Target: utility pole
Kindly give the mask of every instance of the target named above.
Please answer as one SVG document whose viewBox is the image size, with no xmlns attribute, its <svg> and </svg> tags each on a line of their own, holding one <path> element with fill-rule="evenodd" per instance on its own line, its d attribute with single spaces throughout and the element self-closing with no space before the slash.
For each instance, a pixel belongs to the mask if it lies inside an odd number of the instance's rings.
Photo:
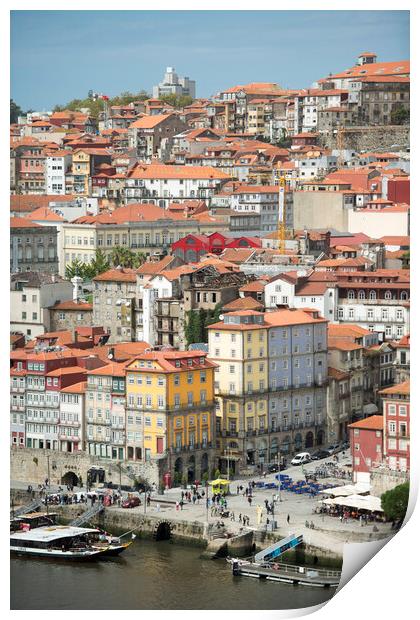
<svg viewBox="0 0 420 620">
<path fill-rule="evenodd" d="M 280 470 L 280 454 L 278 451 L 277 455 L 278 467 L 278 497 L 280 503 L 281 501 L 281 489 Z"/>
<path fill-rule="evenodd" d="M 47 468 L 48 482 L 48 486 L 50 486 L 50 455 L 47 455 Z M 46 490 L 46 498 L 45 496 L 46 508 L 47 514 L 49 514 L 48 496 Z"/>
<path fill-rule="evenodd" d="M 208 524 L 208 481 L 206 481 L 206 521 Z"/>
</svg>

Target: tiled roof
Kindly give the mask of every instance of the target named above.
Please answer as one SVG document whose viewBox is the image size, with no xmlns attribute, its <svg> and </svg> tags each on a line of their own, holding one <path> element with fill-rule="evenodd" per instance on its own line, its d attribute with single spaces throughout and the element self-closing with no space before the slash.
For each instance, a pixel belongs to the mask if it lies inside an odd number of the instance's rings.
<svg viewBox="0 0 420 620">
<path fill-rule="evenodd" d="M 79 382 L 72 385 L 63 388 L 62 387 L 60 391 L 66 393 L 85 393 L 87 388 L 87 383 L 85 382 Z"/>
<path fill-rule="evenodd" d="M 358 421 L 348 425 L 348 428 L 354 428 L 367 430 L 378 431 L 383 430 L 384 420 L 382 415 L 373 415 L 368 417 L 363 420 Z"/>
<path fill-rule="evenodd" d="M 261 281 L 257 280 L 248 283 L 243 286 L 238 290 L 241 292 L 264 292 L 265 286 L 268 283 L 265 281 Z"/>
<path fill-rule="evenodd" d="M 65 367 L 57 368 L 47 373 L 46 372 L 46 376 L 51 377 L 56 377 L 64 375 L 80 373 L 86 373 L 86 369 L 76 365 L 74 366 L 69 366 Z"/>
<path fill-rule="evenodd" d="M 35 228 L 40 227 L 42 226 L 34 222 L 29 219 L 22 217 L 11 217 L 10 220 L 10 227 L 11 229 L 18 228 Z"/>
<path fill-rule="evenodd" d="M 353 66 L 349 69 L 342 72 L 331 75 L 327 78 L 330 80 L 335 79 L 344 79 L 373 77 L 380 78 L 384 76 L 398 76 L 403 74 L 410 73 L 410 61 L 399 61 L 395 62 L 385 62 L 366 64 Z"/>
<path fill-rule="evenodd" d="M 136 270 L 127 268 L 113 268 L 105 272 L 94 277 L 92 281 L 115 282 L 129 282 L 136 283 Z"/>
<path fill-rule="evenodd" d="M 158 115 L 148 115 L 144 116 L 133 123 L 128 128 L 148 129 L 152 129 L 172 116 L 175 116 L 172 114 L 160 114 Z"/>
<path fill-rule="evenodd" d="M 155 275 L 159 273 L 165 269 L 171 264 L 174 259 L 174 256 L 168 255 L 158 261 L 147 261 L 140 266 L 137 270 L 137 273 L 143 275 Z"/>
<path fill-rule="evenodd" d="M 260 302 L 249 296 L 245 297 L 241 297 L 234 300 L 224 305 L 223 309 L 228 312 L 232 311 L 241 310 L 263 310 L 265 305 Z"/>
<path fill-rule="evenodd" d="M 83 302 L 76 302 L 73 300 L 66 301 L 60 302 L 49 308 L 52 310 L 57 310 L 78 311 L 92 311 L 93 305 L 89 303 Z"/>
<path fill-rule="evenodd" d="M 39 208 L 27 215 L 27 219 L 32 220 L 38 220 L 56 222 L 62 222 L 66 220 L 62 217 L 49 208 L 47 207 L 39 207 Z"/>
<path fill-rule="evenodd" d="M 226 180 L 232 177 L 218 169 L 206 166 L 187 166 L 156 164 L 138 164 L 127 174 L 128 178 L 143 179 L 199 179 L 208 180 L 215 179 Z"/>
<path fill-rule="evenodd" d="M 328 367 L 328 376 L 336 380 L 343 380 L 348 379 L 350 378 L 350 374 L 339 370 L 332 367 Z"/>
<path fill-rule="evenodd" d="M 410 394 L 410 380 L 408 380 L 390 387 L 379 391 L 379 394 L 384 395 L 391 395 L 395 394 L 408 395 Z"/>
</svg>

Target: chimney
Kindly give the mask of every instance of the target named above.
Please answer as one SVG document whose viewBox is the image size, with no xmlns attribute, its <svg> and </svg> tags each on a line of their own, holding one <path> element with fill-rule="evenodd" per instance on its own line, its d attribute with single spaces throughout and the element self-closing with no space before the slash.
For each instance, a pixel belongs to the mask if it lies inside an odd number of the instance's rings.
<svg viewBox="0 0 420 620">
<path fill-rule="evenodd" d="M 76 304 L 80 296 L 80 287 L 82 282 L 82 278 L 78 276 L 74 276 L 71 280 L 71 282 L 73 285 L 73 300 Z"/>
</svg>

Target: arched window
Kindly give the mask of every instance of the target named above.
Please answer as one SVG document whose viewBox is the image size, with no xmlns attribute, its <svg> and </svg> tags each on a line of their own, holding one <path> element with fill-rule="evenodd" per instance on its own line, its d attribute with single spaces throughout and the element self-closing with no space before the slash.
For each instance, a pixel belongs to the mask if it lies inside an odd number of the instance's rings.
<svg viewBox="0 0 420 620">
<path fill-rule="evenodd" d="M 402 291 L 404 292 L 401 292 L 400 299 L 403 300 L 407 300 L 408 298 L 408 293 L 406 291 Z"/>
<path fill-rule="evenodd" d="M 366 298 L 365 292 L 366 291 L 362 290 L 360 291 L 359 291 L 358 295 L 358 299 L 361 300 L 367 299 Z"/>
<path fill-rule="evenodd" d="M 376 291 L 372 290 L 371 290 L 369 294 L 369 299 L 372 300 L 376 300 Z"/>
<path fill-rule="evenodd" d="M 388 300 L 392 299 L 392 294 L 390 290 L 387 290 L 385 293 L 384 297 L 387 301 Z"/>
<path fill-rule="evenodd" d="M 355 298 L 355 294 L 353 290 L 349 290 L 348 293 L 348 299 L 352 300 L 353 299 Z"/>
</svg>

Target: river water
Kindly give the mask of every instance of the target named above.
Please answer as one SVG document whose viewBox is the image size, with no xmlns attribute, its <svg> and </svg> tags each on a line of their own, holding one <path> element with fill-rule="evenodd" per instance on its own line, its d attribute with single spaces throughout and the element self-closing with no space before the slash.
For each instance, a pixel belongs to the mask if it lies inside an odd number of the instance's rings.
<svg viewBox="0 0 420 620">
<path fill-rule="evenodd" d="M 11 557 L 11 609 L 61 609 L 65 610 L 96 609 L 282 609 L 313 606 L 328 600 L 335 590 L 290 585 L 243 577 L 233 577 L 230 565 L 224 560 L 200 559 L 201 549 L 173 543 L 169 541 L 155 542 L 147 540 L 137 540 L 122 556 L 105 561 L 67 564 L 59 561 L 18 557 Z"/>
</svg>

